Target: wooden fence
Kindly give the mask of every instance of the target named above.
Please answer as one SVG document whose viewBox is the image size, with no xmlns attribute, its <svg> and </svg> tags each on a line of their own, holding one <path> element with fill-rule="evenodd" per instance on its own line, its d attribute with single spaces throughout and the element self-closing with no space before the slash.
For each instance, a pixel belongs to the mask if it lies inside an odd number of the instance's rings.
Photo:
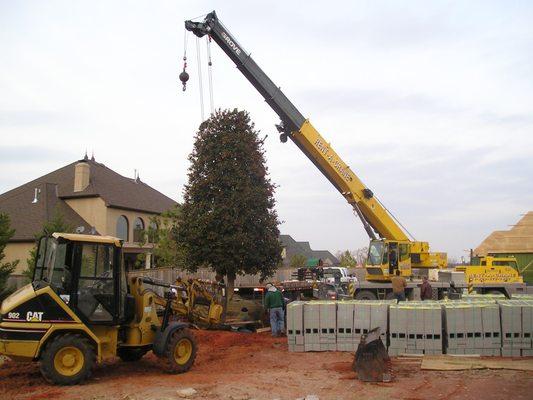
<svg viewBox="0 0 533 400">
<path fill-rule="evenodd" d="M 128 276 L 143 276 L 169 283 L 174 282 L 179 276 L 183 279 L 189 279 L 187 278 L 215 280 L 215 273 L 209 269 L 200 269 L 194 273 L 187 272 L 178 268 L 166 267 L 158 268 L 139 270 L 135 270 L 128 272 Z M 286 268 L 282 268 L 277 271 L 273 277 L 266 279 L 264 283 L 260 283 L 260 275 L 237 275 L 235 283 L 235 287 L 251 287 L 262 286 L 268 282 L 279 282 L 292 279 L 291 274 L 296 269 Z"/>
</svg>

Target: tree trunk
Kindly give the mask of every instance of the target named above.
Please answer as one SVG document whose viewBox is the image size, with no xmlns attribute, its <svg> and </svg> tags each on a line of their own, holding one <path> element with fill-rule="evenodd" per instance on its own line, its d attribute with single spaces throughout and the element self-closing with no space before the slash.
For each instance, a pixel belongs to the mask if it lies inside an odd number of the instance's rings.
<svg viewBox="0 0 533 400">
<path fill-rule="evenodd" d="M 235 281 L 236 277 L 235 273 L 228 273 L 226 277 L 227 277 L 227 297 L 228 301 L 232 299 L 233 297 L 235 285 Z"/>
<path fill-rule="evenodd" d="M 229 304 L 233 296 L 236 276 L 234 273 L 230 273 L 226 275 L 226 294 L 224 312 L 223 311 L 222 321 L 225 321 L 227 317 L 228 307 L 229 309 Z"/>
</svg>

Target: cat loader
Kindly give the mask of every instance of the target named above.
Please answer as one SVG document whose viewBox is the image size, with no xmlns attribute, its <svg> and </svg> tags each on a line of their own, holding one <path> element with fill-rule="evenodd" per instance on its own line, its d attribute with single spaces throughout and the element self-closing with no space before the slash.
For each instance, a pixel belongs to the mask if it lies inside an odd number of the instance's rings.
<svg viewBox="0 0 533 400">
<path fill-rule="evenodd" d="M 193 315 L 186 306 L 190 287 L 174 285 L 163 285 L 166 292 L 162 295 L 151 290 L 141 277 L 127 279 L 122 256 L 122 241 L 115 237 L 59 233 L 55 233 L 50 237 L 43 237 L 38 245 L 33 282 L 18 290 L 2 302 L 0 310 L 0 353 L 16 361 L 39 361 L 42 375 L 49 382 L 61 385 L 77 384 L 89 378 L 96 364 L 117 356 L 124 361 L 137 361 L 151 350 L 160 360 L 166 370 L 175 373 L 184 373 L 192 367 L 197 353 L 197 343 L 190 329 L 190 322 L 179 320 L 183 313 Z M 222 306 L 215 306 L 209 309 L 207 320 L 216 321 L 222 312 Z"/>
</svg>

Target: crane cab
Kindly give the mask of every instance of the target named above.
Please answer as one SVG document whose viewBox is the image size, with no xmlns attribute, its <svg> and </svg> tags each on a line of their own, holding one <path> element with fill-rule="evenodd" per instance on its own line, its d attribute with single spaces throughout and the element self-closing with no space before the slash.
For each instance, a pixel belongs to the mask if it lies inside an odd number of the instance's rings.
<svg viewBox="0 0 533 400">
<path fill-rule="evenodd" d="M 396 270 L 400 270 L 400 275 L 406 277 L 411 276 L 411 244 L 407 241 L 399 241 L 380 239 L 382 240 L 370 240 L 368 255 L 366 262 L 366 279 L 370 281 L 388 281 L 396 274 Z"/>
</svg>

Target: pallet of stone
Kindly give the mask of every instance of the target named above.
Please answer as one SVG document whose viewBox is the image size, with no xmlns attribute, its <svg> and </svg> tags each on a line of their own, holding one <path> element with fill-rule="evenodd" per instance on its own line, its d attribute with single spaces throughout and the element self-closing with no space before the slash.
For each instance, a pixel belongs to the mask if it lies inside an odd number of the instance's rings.
<svg viewBox="0 0 533 400">
<path fill-rule="evenodd" d="M 321 301 L 319 306 L 319 322 L 320 326 L 319 335 L 319 339 L 320 351 L 336 351 L 337 349 L 336 343 L 337 321 L 337 303 L 334 301 Z"/>
<path fill-rule="evenodd" d="M 355 301 L 342 301 L 337 304 L 337 329 L 336 340 L 337 338 L 336 347 L 337 351 L 344 351 L 355 352 L 359 343 L 354 336 L 354 319 Z"/>
<path fill-rule="evenodd" d="M 442 312 L 440 302 L 426 301 L 422 302 L 403 302 L 389 306 L 389 355 L 414 354 L 442 354 Z"/>
<path fill-rule="evenodd" d="M 305 351 L 321 351 L 320 340 L 320 303 L 311 301 L 312 302 L 305 302 L 303 309 L 304 309 L 304 347 Z"/>
<path fill-rule="evenodd" d="M 532 347 L 533 321 L 532 315 L 533 305 L 533 301 L 529 300 L 498 300 L 501 318 L 502 340 L 502 347 L 501 351 L 503 356 L 526 356 L 531 354 Z"/>
<path fill-rule="evenodd" d="M 483 343 L 480 354 L 487 356 L 501 356 L 501 337 L 500 310 L 498 304 L 490 302 L 487 303 L 481 303 L 476 307 L 481 310 L 482 326 L 482 333 Z"/>
<path fill-rule="evenodd" d="M 294 352 L 301 352 L 305 351 L 304 340 L 304 302 L 300 301 L 295 301 L 287 304 L 287 334 L 289 351 Z"/>
</svg>

